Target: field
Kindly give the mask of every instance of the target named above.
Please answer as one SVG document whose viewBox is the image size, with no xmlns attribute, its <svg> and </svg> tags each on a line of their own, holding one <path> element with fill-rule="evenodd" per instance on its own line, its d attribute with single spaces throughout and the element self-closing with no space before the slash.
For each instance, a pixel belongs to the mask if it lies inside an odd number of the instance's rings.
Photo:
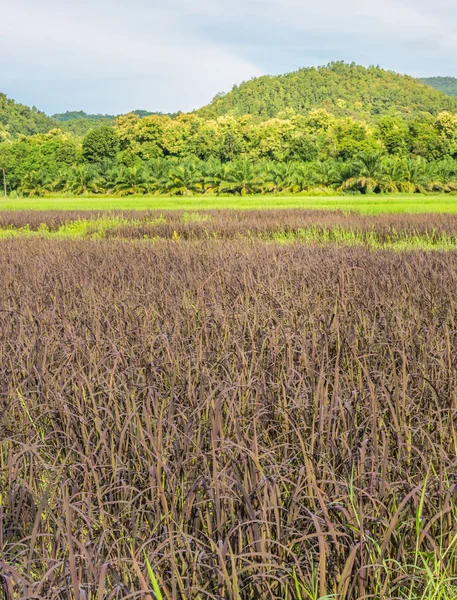
<svg viewBox="0 0 457 600">
<path fill-rule="evenodd" d="M 232 210 L 200 211 L 113 211 L 109 212 L 91 211 L 34 211 L 0 212 L 0 239 L 12 239 L 17 238 L 59 240 L 67 239 L 92 240 L 120 239 L 146 243 L 155 243 L 165 240 L 180 241 L 213 240 L 237 240 L 260 241 L 278 244 L 291 244 L 297 242 L 305 244 L 362 247 L 373 250 L 387 249 L 396 250 L 457 250 L 457 216 L 440 214 L 430 215 L 419 214 L 413 215 L 392 214 L 362 215 L 331 211 L 278 210 L 272 211 L 236 211 Z"/>
<path fill-rule="evenodd" d="M 154 210 L 103 212 L 99 200 L 69 200 L 60 211 L 38 212 L 56 200 L 19 200 L 21 211 L 0 211 L 0 599 L 102 600 L 136 598 L 146 600 L 358 600 L 367 599 L 450 600 L 457 597 L 457 215 L 447 214 L 358 214 L 325 210 L 303 211 L 290 206 L 277 211 L 210 210 L 198 198 L 195 212 L 178 200 L 172 213 L 154 203 Z M 442 198 L 420 198 L 420 208 L 434 204 L 445 210 Z M 129 209 L 143 199 L 119 200 L 117 208 Z"/>
<path fill-rule="evenodd" d="M 450 213 L 457 214 L 457 195 L 439 194 L 424 195 L 390 194 L 389 195 L 327 196 L 320 197 L 312 196 L 228 196 L 206 196 L 168 197 L 164 196 L 114 197 L 101 196 L 28 198 L 0 199 L 0 211 L 9 210 L 176 210 L 246 209 L 262 210 L 267 209 L 320 209 L 353 211 L 367 214 L 390 213 Z"/>
</svg>

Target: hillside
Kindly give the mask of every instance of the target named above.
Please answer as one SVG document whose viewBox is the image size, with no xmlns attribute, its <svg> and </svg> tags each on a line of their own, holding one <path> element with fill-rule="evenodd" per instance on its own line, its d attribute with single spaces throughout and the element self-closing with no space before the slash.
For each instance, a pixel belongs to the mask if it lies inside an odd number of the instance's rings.
<svg viewBox="0 0 457 600">
<path fill-rule="evenodd" d="M 49 116 L 34 107 L 30 108 L 14 101 L 0 92 L 0 141 L 6 137 L 15 138 L 19 135 L 32 135 L 40 133 L 46 133 L 53 129 L 59 129 L 77 136 L 83 136 L 89 131 L 104 125 L 113 125 L 115 120 L 120 115 L 112 115 L 88 114 L 83 111 L 69 111 Z M 156 113 L 143 110 L 136 110 L 131 112 L 141 118 L 156 114 L 161 115 L 163 113 Z"/>
<path fill-rule="evenodd" d="M 457 79 L 446 77 L 429 78 L 423 81 L 376 67 L 367 68 L 353 64 L 338 62 L 321 67 L 305 68 L 289 74 L 260 77 L 236 86 L 228 94 L 220 94 L 208 105 L 194 112 L 204 120 L 226 115 L 240 116 L 250 114 L 254 116 L 256 121 L 264 121 L 286 112 L 305 114 L 316 108 L 325 108 L 338 117 L 352 117 L 368 122 L 376 121 L 377 117 L 388 115 L 398 116 L 408 120 L 421 114 L 435 115 L 446 110 L 457 113 Z M 91 130 L 104 125 L 111 126 L 119 115 L 99 114 L 88 114 L 82 110 L 56 114 L 50 117 L 38 110 L 20 104 L 0 93 L 0 141 L 5 138 L 44 133 L 56 128 L 78 137 L 83 137 Z M 153 115 L 175 118 L 181 113 L 163 115 L 162 113 L 137 110 L 131 112 L 141 119 Z"/>
<path fill-rule="evenodd" d="M 106 115 L 96 114 L 88 114 L 83 111 L 68 111 L 64 113 L 54 114 L 51 118 L 57 121 L 62 122 L 66 122 L 76 120 L 109 121 L 114 120 L 116 116 L 105 114 Z"/>
<path fill-rule="evenodd" d="M 451 77 L 432 77 L 428 78 L 423 78 L 422 81 L 426 84 L 437 90 L 442 92 L 450 96 L 457 96 L 457 78 Z"/>
<path fill-rule="evenodd" d="M 365 67 L 339 62 L 316 68 L 305 68 L 295 72 L 283 75 L 259 77 L 235 87 L 228 94 L 216 96 L 212 103 L 196 112 L 202 116 L 214 117 L 229 114 L 236 115 L 251 114 L 262 119 L 272 118 L 285 109 L 292 109 L 301 115 L 317 108 L 326 108 L 338 116 L 351 116 L 371 120 L 380 115 L 389 114 L 396 114 L 407 118 L 422 113 L 436 114 L 444 110 L 457 111 L 457 99 L 452 98 L 411 77 L 384 70 L 378 67 Z"/>
<path fill-rule="evenodd" d="M 19 134 L 30 135 L 38 133 L 45 133 L 56 127 L 55 121 L 44 113 L 34 108 L 30 108 L 24 105 L 20 104 L 9 98 L 4 94 L 0 93 L 0 141 L 7 133 L 14 137 Z"/>
<path fill-rule="evenodd" d="M 125 115 L 93 114 L 88 114 L 83 111 L 75 111 L 52 115 L 52 119 L 57 120 L 57 126 L 64 131 L 80 137 L 84 136 L 91 130 L 103 126 L 114 126 L 115 120 L 119 117 Z M 164 116 L 162 112 L 152 112 L 144 110 L 135 110 L 130 112 L 141 119 L 153 115 Z M 172 114 L 166 116 L 177 116 Z"/>
</svg>

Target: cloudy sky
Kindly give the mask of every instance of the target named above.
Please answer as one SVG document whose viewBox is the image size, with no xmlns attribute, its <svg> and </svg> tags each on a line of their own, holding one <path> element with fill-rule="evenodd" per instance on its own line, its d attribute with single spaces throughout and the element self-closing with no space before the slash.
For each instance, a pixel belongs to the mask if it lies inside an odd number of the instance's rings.
<svg viewBox="0 0 457 600">
<path fill-rule="evenodd" d="M 0 37 L 0 90 L 20 102 L 37 107 L 49 113 L 77 110 L 99 113 L 122 113 L 139 108 L 154 111 L 191 110 L 209 102 L 217 92 L 229 91 L 234 84 L 258 75 L 288 72 L 304 66 L 324 64 L 333 60 L 344 60 L 367 65 L 374 64 L 416 76 L 443 75 L 457 76 L 457 4 L 454 0 L 124 0 L 0 0 L 2 23 Z"/>
</svg>

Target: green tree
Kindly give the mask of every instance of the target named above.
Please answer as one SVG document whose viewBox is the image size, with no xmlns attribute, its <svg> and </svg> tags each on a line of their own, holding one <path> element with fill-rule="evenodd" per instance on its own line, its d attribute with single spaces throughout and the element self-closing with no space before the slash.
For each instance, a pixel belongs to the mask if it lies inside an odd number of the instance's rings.
<svg viewBox="0 0 457 600">
<path fill-rule="evenodd" d="M 221 183 L 220 188 L 220 192 L 229 192 L 243 195 L 257 193 L 261 191 L 262 187 L 265 183 L 266 177 L 266 173 L 260 174 L 260 169 L 257 165 L 253 165 L 248 159 L 239 159 L 230 165 L 226 174 L 227 178 L 226 181 Z"/>
<path fill-rule="evenodd" d="M 124 167 L 120 169 L 114 187 L 114 192 L 119 195 L 124 196 L 122 195 L 142 194 L 146 193 L 150 188 L 146 172 L 144 168 L 141 164 L 137 164 L 130 167 Z"/>
<path fill-rule="evenodd" d="M 377 191 L 380 191 L 381 182 L 383 177 L 383 167 L 382 154 L 378 152 L 365 153 L 361 152 L 353 164 L 356 175 L 345 182 L 342 187 L 343 190 L 347 190 L 358 191 L 365 194 Z"/>
<path fill-rule="evenodd" d="M 53 177 L 47 172 L 42 170 L 40 171 L 31 171 L 27 173 L 21 182 L 18 191 L 27 195 L 30 197 L 37 196 L 42 196 L 53 190 Z"/>
<path fill-rule="evenodd" d="M 384 116 L 379 121 L 377 129 L 377 136 L 382 142 L 386 150 L 389 155 L 404 155 L 408 149 L 408 128 L 406 122 L 400 118 L 389 116 Z"/>
<path fill-rule="evenodd" d="M 151 192 L 161 193 L 166 191 L 169 180 L 170 165 L 168 161 L 162 158 L 158 158 L 148 163 L 148 179 Z"/>
<path fill-rule="evenodd" d="M 118 137 L 115 130 L 112 128 L 107 126 L 103 126 L 99 128 L 91 131 L 85 136 L 82 144 L 83 156 L 86 161 L 90 163 L 96 163 L 115 158 L 120 146 Z"/>
<path fill-rule="evenodd" d="M 280 192 L 285 191 L 293 187 L 293 181 L 294 183 L 297 169 L 297 164 L 292 162 L 285 163 L 272 163 L 267 170 L 265 180 L 265 182 L 268 186 L 268 190 L 274 192 Z"/>
<path fill-rule="evenodd" d="M 96 169 L 90 165 L 80 165 L 71 170 L 69 179 L 66 187 L 68 191 L 76 195 L 81 195 L 89 192 L 96 193 L 101 193 L 105 191 Z"/>
<path fill-rule="evenodd" d="M 203 189 L 203 177 L 201 172 L 195 164 L 191 163 L 187 163 L 172 168 L 169 173 L 169 179 L 166 188 L 170 193 L 180 195 L 193 195 L 202 191 Z"/>
</svg>

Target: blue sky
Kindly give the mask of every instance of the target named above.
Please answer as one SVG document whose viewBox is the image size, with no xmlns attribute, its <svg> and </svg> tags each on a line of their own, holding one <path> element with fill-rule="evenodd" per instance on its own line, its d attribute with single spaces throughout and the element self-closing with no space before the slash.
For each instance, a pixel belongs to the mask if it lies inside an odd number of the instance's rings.
<svg viewBox="0 0 457 600">
<path fill-rule="evenodd" d="M 2 31 L 0 37 L 0 90 L 20 102 L 35 106 L 49 113 L 77 110 L 99 113 L 122 113 L 139 108 L 154 111 L 192 110 L 209 102 L 217 92 L 229 91 L 234 84 L 258 75 L 288 72 L 304 66 L 324 64 L 333 60 L 344 60 L 367 65 L 374 64 L 416 76 L 443 75 L 457 76 L 457 3 L 453 0 L 209 0 L 131 0 L 127 1 L 105 0 L 2 0 Z"/>
</svg>

